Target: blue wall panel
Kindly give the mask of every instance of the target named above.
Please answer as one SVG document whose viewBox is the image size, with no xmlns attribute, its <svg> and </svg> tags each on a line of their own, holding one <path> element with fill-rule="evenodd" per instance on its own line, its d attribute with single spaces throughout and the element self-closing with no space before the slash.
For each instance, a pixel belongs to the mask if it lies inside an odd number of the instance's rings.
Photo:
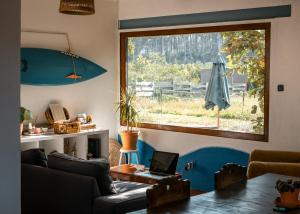
<svg viewBox="0 0 300 214">
<path fill-rule="evenodd" d="M 180 157 L 177 167 L 177 171 L 183 175 L 183 178 L 191 180 L 191 185 L 192 189 L 196 189 L 204 191 L 212 191 L 214 188 L 214 172 L 218 171 L 223 165 L 230 162 L 235 163 L 242 165 L 247 166 L 248 164 L 249 155 L 247 153 L 237 150 L 228 148 L 220 147 L 205 147 Z M 186 163 L 190 162 L 195 160 L 195 167 L 189 171 L 185 171 L 184 167 Z"/>
<path fill-rule="evenodd" d="M 237 150 L 229 148 L 221 147 L 206 147 L 187 154 L 179 157 L 179 159 L 177 167 L 177 171 L 182 174 L 183 178 L 191 180 L 191 188 L 193 189 L 205 191 L 212 191 L 214 188 L 214 173 L 220 169 L 224 164 L 229 163 L 235 163 L 246 166 L 248 165 L 249 154 L 242 151 Z M 143 141 L 139 140 L 137 144 L 139 151 L 139 155 L 141 163 L 149 167 L 151 158 L 154 150 L 150 145 Z M 191 162 L 195 162 L 194 168 L 188 171 L 185 171 L 185 166 L 187 162 Z M 133 154 L 132 162 L 136 164 L 136 159 Z M 118 139 L 120 143 L 121 141 L 120 135 Z"/>
</svg>

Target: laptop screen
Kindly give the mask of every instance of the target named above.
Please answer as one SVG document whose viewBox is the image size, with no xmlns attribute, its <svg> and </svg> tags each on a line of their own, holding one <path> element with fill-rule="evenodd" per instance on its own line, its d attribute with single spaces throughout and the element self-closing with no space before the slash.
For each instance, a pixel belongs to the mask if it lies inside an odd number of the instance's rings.
<svg viewBox="0 0 300 214">
<path fill-rule="evenodd" d="M 166 174 L 175 175 L 176 168 L 178 160 L 179 154 L 175 153 L 164 152 L 158 151 L 154 151 L 153 156 L 151 162 L 150 168 L 150 172 L 158 173 L 162 173 Z"/>
</svg>

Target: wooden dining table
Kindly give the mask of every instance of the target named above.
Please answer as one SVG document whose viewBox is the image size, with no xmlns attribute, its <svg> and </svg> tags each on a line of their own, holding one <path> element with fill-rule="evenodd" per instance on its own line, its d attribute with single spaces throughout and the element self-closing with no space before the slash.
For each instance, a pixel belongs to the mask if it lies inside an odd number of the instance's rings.
<svg viewBox="0 0 300 214">
<path fill-rule="evenodd" d="M 273 211 L 274 205 L 275 207 L 274 201 L 279 195 L 278 191 L 275 188 L 276 181 L 279 179 L 285 181 L 289 179 L 300 180 L 300 178 L 293 177 L 276 174 L 266 174 L 243 182 L 237 183 L 223 190 L 209 192 L 201 195 L 191 197 L 189 200 L 182 201 L 170 204 L 157 208 L 149 210 L 146 209 L 134 212 L 136 214 L 150 213 L 165 214 L 177 213 L 196 214 L 234 214 L 260 214 L 279 213 Z M 300 209 L 293 210 L 284 213 L 293 214 L 300 214 Z"/>
</svg>

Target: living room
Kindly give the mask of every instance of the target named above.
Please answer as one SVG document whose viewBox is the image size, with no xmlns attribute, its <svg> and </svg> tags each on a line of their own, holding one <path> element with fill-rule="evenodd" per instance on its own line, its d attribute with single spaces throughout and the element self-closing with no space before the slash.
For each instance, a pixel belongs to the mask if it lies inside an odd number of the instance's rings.
<svg viewBox="0 0 300 214">
<path fill-rule="evenodd" d="M 66 144 L 73 145 L 72 139 L 80 143 L 68 154 L 87 159 L 89 135 L 98 138 L 90 141 L 98 143 L 100 153 L 97 158 L 106 157 L 115 168 L 110 173 L 115 180 L 140 181 L 135 174 L 129 180 L 118 165 L 127 162 L 141 165 L 133 165 L 138 171 L 151 166 L 154 152 L 168 152 L 179 156 L 176 171 L 181 178 L 189 180 L 191 197 L 210 197 L 205 194 L 215 194 L 217 173 L 227 163 L 237 164 L 230 167 L 245 166 L 252 177 L 258 178 L 265 173 L 283 174 L 297 180 L 299 173 L 299 120 L 298 105 L 300 101 L 297 67 L 300 32 L 300 4 L 297 0 L 253 1 L 230 0 L 222 1 L 191 1 L 169 0 L 165 1 L 125 0 L 95 0 L 92 15 L 67 14 L 60 11 L 60 4 L 63 0 L 48 1 L 20 0 L 5 2 L 1 10 L 1 27 L 5 29 L 0 37 L 3 74 L 1 89 L 3 122 L 0 130 L 3 138 L 0 153 L 1 180 L 0 193 L 0 213 L 21 213 L 21 202 L 24 206 L 23 195 L 21 200 L 21 160 L 20 151 L 30 150 L 39 147 L 45 150 L 47 155 L 54 151 L 66 154 Z M 228 76 L 228 107 L 221 108 L 218 104 L 212 111 L 204 108 L 210 81 L 205 75 L 212 72 L 213 65 L 221 65 L 210 58 L 213 53 L 196 49 L 200 54 L 196 55 L 192 51 L 196 44 L 203 45 L 218 38 L 236 38 L 228 32 L 240 32 L 250 31 L 242 41 L 252 43 L 254 38 L 261 38 L 263 63 L 256 65 L 263 67 L 262 74 L 263 83 L 257 83 L 259 75 L 254 69 L 246 74 L 241 72 L 235 77 Z M 54 83 L 46 74 L 36 79 L 24 78 L 31 70 L 29 58 L 24 65 L 25 51 L 31 49 L 38 50 L 45 49 L 49 51 L 45 63 L 54 70 L 60 69 L 52 55 L 64 52 L 74 56 L 63 56 L 73 63 L 77 61 L 95 64 L 100 73 L 87 80 L 81 76 L 79 64 L 70 64 L 67 77 Z M 139 133 L 137 145 L 136 154 L 126 153 L 124 159 L 120 151 L 123 141 L 122 131 L 126 130 L 126 121 L 120 121 L 120 112 L 116 110 L 124 91 L 130 92 L 131 87 L 135 89 L 138 106 L 139 120 L 134 128 Z M 96 127 L 82 134 L 60 135 L 54 138 L 42 134 L 43 130 L 48 131 L 49 119 L 45 114 L 50 104 L 58 104 L 67 110 L 70 119 L 77 118 L 80 123 L 88 123 L 88 117 Z M 226 60 L 225 67 L 234 70 L 232 66 L 241 59 L 228 52 L 233 45 L 214 43 L 211 50 L 217 49 L 216 54 L 222 53 Z M 265 204 L 271 205 L 266 210 L 272 212 L 275 207 L 274 201 L 280 194 L 274 187 L 278 178 L 286 182 L 287 178 L 279 175 L 269 179 L 274 193 Z M 28 121 L 24 122 L 24 135 L 20 138 L 19 110 L 21 106 L 30 111 L 30 127 Z M 292 162 L 280 167 L 258 163 L 252 164 L 252 172 L 249 162 L 254 161 L 270 162 L 276 155 L 281 156 L 280 162 Z M 207 203 L 207 210 L 199 203 L 202 210 L 193 204 L 200 213 L 225 211 Z M 151 206 L 144 201 L 141 206 L 131 207 L 133 211 Z M 271 150 L 279 153 L 256 154 L 252 151 Z M 85 213 L 100 213 L 99 209 L 105 209 L 103 203 L 101 208 L 93 208 Z M 28 209 L 35 213 L 31 199 L 27 197 Z M 189 59 L 179 54 L 180 47 L 184 47 Z M 180 43 L 179 35 L 185 35 L 191 39 Z M 251 95 L 258 87 L 263 87 L 262 94 Z M 251 49 L 255 56 L 261 54 L 256 46 Z M 53 204 L 38 213 L 49 213 Z M 27 171 L 35 175 L 33 181 L 38 182 L 38 172 Z M 163 70 L 171 70 L 174 74 L 168 76 Z M 183 76 L 177 68 L 184 70 L 187 76 Z M 227 207 L 234 201 L 223 201 Z M 178 212 L 188 213 L 188 209 L 183 211 L 178 206 Z M 253 213 L 255 210 L 246 209 L 245 213 Z M 194 75 L 200 66 L 201 74 Z M 30 131 L 32 125 L 36 125 L 35 131 Z M 49 185 L 46 189 L 50 191 L 53 186 Z M 146 51 L 155 52 L 152 56 Z M 73 82 L 65 83 L 66 78 Z M 249 188 L 253 185 L 249 179 Z M 66 199 L 65 204 L 72 203 Z M 37 52 L 41 57 L 43 52 Z"/>
</svg>

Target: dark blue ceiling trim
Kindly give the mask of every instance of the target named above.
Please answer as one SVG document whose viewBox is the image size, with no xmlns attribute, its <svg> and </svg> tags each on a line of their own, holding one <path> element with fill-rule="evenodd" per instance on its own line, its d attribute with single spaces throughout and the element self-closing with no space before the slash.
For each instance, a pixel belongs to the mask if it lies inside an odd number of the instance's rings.
<svg viewBox="0 0 300 214">
<path fill-rule="evenodd" d="M 167 26 L 186 25 L 195 24 L 214 23 L 221 22 L 238 21 L 251 20 L 268 19 L 282 17 L 291 17 L 291 5 L 281 5 L 283 6 L 277 6 L 256 8 L 233 10 L 221 11 L 201 13 L 188 14 L 167 16 L 155 17 L 134 19 L 122 20 L 119 21 L 119 29 L 134 29 L 138 28 L 161 27 Z"/>
</svg>

